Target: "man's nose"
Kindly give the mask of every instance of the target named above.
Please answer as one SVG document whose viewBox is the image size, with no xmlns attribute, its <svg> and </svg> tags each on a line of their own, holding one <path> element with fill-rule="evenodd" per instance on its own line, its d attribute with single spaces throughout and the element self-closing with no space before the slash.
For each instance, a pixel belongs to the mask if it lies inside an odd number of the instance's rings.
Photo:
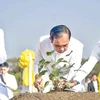
<svg viewBox="0 0 100 100">
<path fill-rule="evenodd" d="M 59 48 L 61 49 L 59 50 L 64 51 L 64 48 L 62 47 Z"/>
</svg>

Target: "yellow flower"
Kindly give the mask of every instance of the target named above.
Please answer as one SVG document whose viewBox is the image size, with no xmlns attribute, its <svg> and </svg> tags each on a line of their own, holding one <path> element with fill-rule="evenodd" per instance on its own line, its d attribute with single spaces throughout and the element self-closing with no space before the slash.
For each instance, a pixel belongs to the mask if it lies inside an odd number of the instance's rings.
<svg viewBox="0 0 100 100">
<path fill-rule="evenodd" d="M 26 50 L 22 52 L 19 58 L 19 62 L 18 63 L 19 65 L 22 69 L 26 67 L 29 67 L 30 60 L 29 53 L 33 54 L 32 55 L 32 59 L 34 60 L 35 54 L 32 50 L 26 49 Z"/>
</svg>

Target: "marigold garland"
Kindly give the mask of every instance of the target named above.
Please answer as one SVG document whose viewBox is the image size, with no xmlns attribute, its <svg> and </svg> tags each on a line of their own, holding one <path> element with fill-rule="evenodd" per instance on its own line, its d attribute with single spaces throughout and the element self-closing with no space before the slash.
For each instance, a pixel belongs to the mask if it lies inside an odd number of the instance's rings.
<svg viewBox="0 0 100 100">
<path fill-rule="evenodd" d="M 30 60 L 29 53 L 33 54 L 32 55 L 32 59 L 34 60 L 35 54 L 32 50 L 26 49 L 26 50 L 22 52 L 19 58 L 19 64 L 18 62 L 19 66 L 19 67 L 23 68 L 22 69 L 26 67 L 29 67 Z"/>
</svg>

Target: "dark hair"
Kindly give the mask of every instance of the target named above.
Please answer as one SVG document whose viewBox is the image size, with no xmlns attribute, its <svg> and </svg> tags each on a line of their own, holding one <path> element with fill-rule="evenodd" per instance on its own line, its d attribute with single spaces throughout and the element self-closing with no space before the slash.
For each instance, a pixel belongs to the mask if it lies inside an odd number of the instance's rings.
<svg viewBox="0 0 100 100">
<path fill-rule="evenodd" d="M 8 65 L 9 66 L 7 62 L 3 62 L 5 63 L 0 64 L 0 67 L 7 67 L 8 69 Z"/>
<path fill-rule="evenodd" d="M 96 75 L 97 77 L 97 73 L 94 73 L 93 72 L 92 77 Z"/>
<path fill-rule="evenodd" d="M 63 32 L 69 35 L 69 40 L 71 36 L 71 30 L 70 32 L 69 28 L 64 25 L 59 25 L 54 27 L 53 27 L 50 32 L 50 39 L 53 40 L 55 38 L 59 38 L 62 34 Z"/>
</svg>

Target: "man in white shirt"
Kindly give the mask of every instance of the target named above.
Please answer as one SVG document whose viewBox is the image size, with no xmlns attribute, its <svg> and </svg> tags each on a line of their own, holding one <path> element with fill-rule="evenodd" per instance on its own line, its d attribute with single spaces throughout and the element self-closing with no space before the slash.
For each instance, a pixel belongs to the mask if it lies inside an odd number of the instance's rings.
<svg viewBox="0 0 100 100">
<path fill-rule="evenodd" d="M 8 73 L 9 67 L 7 62 L 3 62 L 5 63 L 0 64 L 0 74 L 2 75 L 2 79 L 1 79 L 4 84 L 6 85 L 8 91 L 8 95 L 10 99 L 11 98 L 13 97 L 13 93 L 12 90 L 16 90 L 17 88 L 17 82 L 15 76 Z"/>
<path fill-rule="evenodd" d="M 81 66 L 81 62 L 83 50 L 83 44 L 78 40 L 72 37 L 71 38 L 71 33 L 69 29 L 64 25 L 60 25 L 53 27 L 50 32 L 50 37 L 49 35 L 43 36 L 40 38 L 39 45 L 37 49 L 36 55 L 34 63 L 35 64 L 34 66 L 35 70 L 36 80 L 34 84 L 37 87 L 36 83 L 41 84 L 41 80 L 39 82 L 37 81 L 38 71 L 38 64 L 41 59 L 44 59 L 48 61 L 52 61 L 54 63 L 60 58 L 64 58 L 68 63 L 63 62 L 59 63 L 59 65 L 55 68 L 61 68 L 65 63 L 67 66 L 72 65 L 74 66 L 72 67 L 68 70 L 68 69 L 63 70 L 63 72 L 62 76 L 64 76 L 67 80 L 70 87 L 73 88 L 75 87 L 75 90 L 78 91 L 83 91 L 83 86 L 81 89 L 81 86 L 83 85 L 79 84 L 78 79 L 76 80 L 74 80 L 74 77 L 77 71 L 80 67 Z M 48 72 L 44 75 L 42 76 L 43 82 L 45 82 L 49 80 L 49 75 L 52 70 L 52 67 L 50 66 L 47 67 Z M 50 56 L 47 56 L 46 53 L 47 52 L 53 51 L 54 49 L 54 53 Z M 49 83 L 48 89 L 44 91 L 46 92 L 50 91 L 52 84 L 51 87 Z"/>
</svg>

